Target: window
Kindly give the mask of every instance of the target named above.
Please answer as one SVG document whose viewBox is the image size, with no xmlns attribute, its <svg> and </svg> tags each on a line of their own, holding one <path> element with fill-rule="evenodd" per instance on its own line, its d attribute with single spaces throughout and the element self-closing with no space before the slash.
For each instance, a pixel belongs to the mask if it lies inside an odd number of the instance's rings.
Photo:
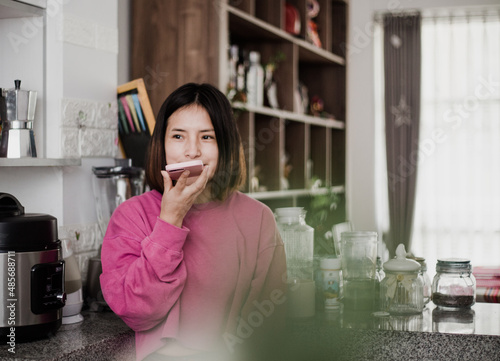
<svg viewBox="0 0 500 361">
<path fill-rule="evenodd" d="M 500 14 L 498 10 L 491 11 L 483 10 L 424 16 L 422 24 L 422 82 L 418 180 L 417 184 L 415 216 L 413 229 L 412 250 L 415 255 L 423 256 L 428 260 L 429 268 L 433 270 L 437 258 L 450 257 L 465 257 L 471 259 L 472 266 L 500 264 L 500 25 Z"/>
</svg>

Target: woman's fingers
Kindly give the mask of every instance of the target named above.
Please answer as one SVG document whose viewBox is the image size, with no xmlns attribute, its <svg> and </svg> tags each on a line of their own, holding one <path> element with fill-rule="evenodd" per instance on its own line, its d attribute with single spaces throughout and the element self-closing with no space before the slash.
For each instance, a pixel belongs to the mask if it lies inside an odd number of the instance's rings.
<svg viewBox="0 0 500 361">
<path fill-rule="evenodd" d="M 170 190 L 173 185 L 170 176 L 167 171 L 162 170 L 161 173 L 163 178 L 164 190 L 166 191 Z"/>
</svg>

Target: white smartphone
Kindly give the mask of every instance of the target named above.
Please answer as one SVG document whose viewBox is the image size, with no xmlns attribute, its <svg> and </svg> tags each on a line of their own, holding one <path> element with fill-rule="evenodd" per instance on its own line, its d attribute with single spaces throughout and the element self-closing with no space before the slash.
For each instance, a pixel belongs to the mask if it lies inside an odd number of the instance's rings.
<svg viewBox="0 0 500 361">
<path fill-rule="evenodd" d="M 177 180 L 186 169 L 190 171 L 189 177 L 199 176 L 203 169 L 203 162 L 200 160 L 195 160 L 191 161 L 184 162 L 171 164 L 166 165 L 165 168 L 172 180 Z"/>
</svg>

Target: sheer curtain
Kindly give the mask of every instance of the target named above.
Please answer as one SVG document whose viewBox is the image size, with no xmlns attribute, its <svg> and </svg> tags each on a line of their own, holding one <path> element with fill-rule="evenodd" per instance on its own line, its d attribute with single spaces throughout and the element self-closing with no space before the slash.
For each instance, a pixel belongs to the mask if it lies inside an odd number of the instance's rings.
<svg viewBox="0 0 500 361">
<path fill-rule="evenodd" d="M 415 216 L 412 243 L 412 252 L 427 259 L 429 267 L 433 271 L 437 257 L 465 257 L 471 259 L 472 265 L 500 265 L 500 35 L 500 13 L 498 9 L 493 10 L 469 11 L 458 14 L 434 14 L 422 19 L 422 73 L 421 122 L 419 148 L 419 170 L 417 183 Z"/>
</svg>

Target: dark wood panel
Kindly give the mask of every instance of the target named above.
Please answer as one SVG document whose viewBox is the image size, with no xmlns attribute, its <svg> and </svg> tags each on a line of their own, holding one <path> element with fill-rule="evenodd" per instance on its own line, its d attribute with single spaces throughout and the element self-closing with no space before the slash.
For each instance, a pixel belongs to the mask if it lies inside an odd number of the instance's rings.
<svg viewBox="0 0 500 361">
<path fill-rule="evenodd" d="M 320 179 L 322 182 L 322 186 L 325 186 L 327 177 L 326 172 L 327 167 L 326 164 L 328 155 L 326 151 L 327 147 L 326 145 L 327 137 L 326 132 L 329 130 L 325 128 L 317 126 L 311 126 L 310 131 L 311 142 L 310 143 L 311 147 L 310 152 L 310 158 L 312 161 L 312 175 L 313 179 Z"/>
<path fill-rule="evenodd" d="M 218 43 L 218 31 L 219 21 L 209 21 L 215 18 L 218 8 L 211 3 L 203 0 L 152 0 L 146 1 L 132 0 L 131 5 L 132 20 L 131 45 L 131 77 L 144 79 L 155 115 L 166 97 L 179 86 L 187 82 L 209 82 L 217 85 L 218 79 L 218 49 L 213 45 Z"/>
<path fill-rule="evenodd" d="M 255 16 L 260 19 L 280 29 L 284 30 L 284 8 L 285 0 L 271 0 L 273 1 L 265 0 L 255 0 Z"/>
<path fill-rule="evenodd" d="M 254 171 L 254 149 L 253 126 L 253 115 L 246 111 L 236 110 L 234 113 L 235 119 L 241 139 L 242 143 L 243 150 L 245 155 L 245 161 L 246 165 L 247 177 L 243 191 L 248 192 L 250 189 L 251 181 Z"/>
<path fill-rule="evenodd" d="M 331 11 L 332 16 L 331 21 L 331 28 L 330 32 L 331 36 L 331 40 L 330 51 L 337 55 L 346 58 L 347 28 L 348 11 L 347 4 L 343 1 L 333 1 Z"/>
<path fill-rule="evenodd" d="M 306 137 L 305 124 L 303 123 L 290 121 L 285 123 L 285 149 L 287 160 L 287 164 L 284 164 L 285 167 L 292 167 L 285 170 L 285 176 L 287 172 L 290 189 L 303 189 L 307 186 L 305 184 L 306 174 Z"/>
<path fill-rule="evenodd" d="M 255 15 L 255 0 L 228 0 L 228 5 L 232 6 L 249 14 L 254 15 Z"/>
<path fill-rule="evenodd" d="M 265 187 L 269 191 L 280 190 L 280 175 L 282 174 L 280 165 L 281 151 L 281 145 L 282 123 L 280 119 L 259 115 L 255 115 L 255 168 L 259 181 L 260 185 Z"/>
<path fill-rule="evenodd" d="M 331 168 L 332 170 L 330 178 L 333 186 L 337 185 L 341 185 L 345 184 L 346 170 L 346 134 L 344 130 L 331 129 L 332 139 L 331 143 L 332 147 L 331 152 Z"/>
</svg>

